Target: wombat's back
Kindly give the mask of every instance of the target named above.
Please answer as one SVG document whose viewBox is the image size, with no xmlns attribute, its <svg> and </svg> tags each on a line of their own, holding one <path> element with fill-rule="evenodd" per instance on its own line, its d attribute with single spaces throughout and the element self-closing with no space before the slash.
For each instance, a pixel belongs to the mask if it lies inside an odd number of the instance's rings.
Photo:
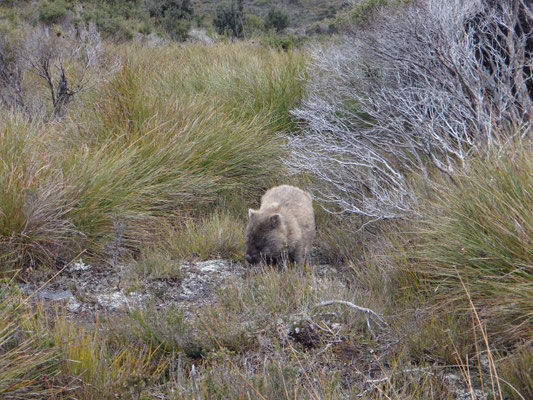
<svg viewBox="0 0 533 400">
<path fill-rule="evenodd" d="M 299 252 L 306 254 L 310 254 L 315 234 L 315 220 L 311 194 L 294 186 L 286 185 L 282 185 L 270 189 L 262 196 L 260 211 L 267 211 L 272 207 L 280 211 L 277 211 L 286 217 L 287 222 L 293 221 L 297 223 L 298 227 L 289 227 L 294 231 L 300 231 L 301 236 L 296 240 L 300 243 L 294 243 L 295 247 L 300 247 Z"/>
<path fill-rule="evenodd" d="M 308 210 L 312 210 L 312 199 L 309 193 L 296 187 L 288 185 L 281 185 L 270 189 L 261 197 L 261 210 L 266 209 L 277 203 L 280 207 L 285 208 L 291 211 L 298 209 L 303 208 Z"/>
</svg>

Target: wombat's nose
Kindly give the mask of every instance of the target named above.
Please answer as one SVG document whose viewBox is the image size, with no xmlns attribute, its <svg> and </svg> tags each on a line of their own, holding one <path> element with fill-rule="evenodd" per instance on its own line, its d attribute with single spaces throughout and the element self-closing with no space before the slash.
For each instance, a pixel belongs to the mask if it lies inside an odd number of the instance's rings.
<svg viewBox="0 0 533 400">
<path fill-rule="evenodd" d="M 246 254 L 245 257 L 246 262 L 251 263 L 252 263 L 253 259 L 250 255 Z"/>
</svg>

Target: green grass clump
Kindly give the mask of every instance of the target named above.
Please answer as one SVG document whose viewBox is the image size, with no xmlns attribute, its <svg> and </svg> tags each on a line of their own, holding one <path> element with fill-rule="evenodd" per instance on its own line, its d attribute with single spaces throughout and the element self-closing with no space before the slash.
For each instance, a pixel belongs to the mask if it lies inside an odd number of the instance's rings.
<svg viewBox="0 0 533 400">
<path fill-rule="evenodd" d="M 525 147 L 516 151 L 510 150 L 504 155 L 492 155 L 480 160 L 475 160 L 467 170 L 455 177 L 455 184 L 444 185 L 437 190 L 424 212 L 424 227 L 420 233 L 423 240 L 419 253 L 428 261 L 420 268 L 435 285 L 435 292 L 447 304 L 460 300 L 469 308 L 468 303 L 464 303 L 468 293 L 481 317 L 489 323 L 489 330 L 499 333 L 499 339 L 524 338 L 530 340 L 533 330 L 533 232 L 533 161 L 531 148 Z"/>
<path fill-rule="evenodd" d="M 196 220 L 190 219 L 186 220 L 182 225 L 175 228 L 170 228 L 165 240 L 165 248 L 172 254 L 181 259 L 205 259 L 214 258 L 237 259 L 243 259 L 243 252 L 245 247 L 244 240 L 244 222 L 226 212 L 216 211 L 210 215 L 202 217 Z"/>
</svg>

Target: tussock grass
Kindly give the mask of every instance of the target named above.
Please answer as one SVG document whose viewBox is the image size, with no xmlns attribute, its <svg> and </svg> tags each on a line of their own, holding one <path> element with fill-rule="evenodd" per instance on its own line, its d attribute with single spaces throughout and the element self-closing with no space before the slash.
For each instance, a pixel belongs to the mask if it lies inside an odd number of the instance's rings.
<svg viewBox="0 0 533 400">
<path fill-rule="evenodd" d="M 49 265 L 81 249 L 88 249 L 93 256 L 103 256 L 113 247 L 137 248 L 142 242 L 153 238 L 162 220 L 172 222 L 184 217 L 197 218 L 194 211 L 214 203 L 221 195 L 230 193 L 247 198 L 264 189 L 279 177 L 281 167 L 282 147 L 278 132 L 290 128 L 289 110 L 301 95 L 303 84 L 298 78 L 303 68 L 302 53 L 283 53 L 261 47 L 253 48 L 237 43 L 209 47 L 198 45 L 157 48 L 117 47 L 117 51 L 124 53 L 123 66 L 104 85 L 85 95 L 60 123 L 33 124 L 4 112 L 1 121 L 2 143 L 0 147 L 0 182 L 6 190 L 0 195 L 0 244 L 4 249 L 6 267 Z"/>
<path fill-rule="evenodd" d="M 64 252 L 75 249 L 75 239 L 80 235 L 68 217 L 73 207 L 72 201 L 67 198 L 65 184 L 50 166 L 51 161 L 47 154 L 45 145 L 46 133 L 44 126 L 38 123 L 31 123 L 18 115 L 0 114 L 0 265 L 9 267 L 22 266 L 34 266 L 53 263 Z"/>
<path fill-rule="evenodd" d="M 493 155 L 481 160 L 475 160 L 466 172 L 456 177 L 456 183 L 439 187 L 424 214 L 424 227 L 420 232 L 423 242 L 420 247 L 420 253 L 428 262 L 422 264 L 420 269 L 436 287 L 435 292 L 448 308 L 459 301 L 464 303 L 466 292 L 470 293 L 475 306 L 481 317 L 488 325 L 489 332 L 497 333 L 500 341 L 522 338 L 530 341 L 533 330 L 533 230 L 533 161 L 531 149 L 527 147 L 515 151 L 511 150 L 502 156 Z M 459 277 L 465 282 L 466 291 L 462 287 Z"/>
</svg>

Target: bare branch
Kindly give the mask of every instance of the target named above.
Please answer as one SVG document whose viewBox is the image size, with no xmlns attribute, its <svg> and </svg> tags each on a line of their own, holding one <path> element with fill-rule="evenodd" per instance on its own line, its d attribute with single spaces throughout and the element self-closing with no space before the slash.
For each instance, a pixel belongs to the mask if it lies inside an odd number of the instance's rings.
<svg viewBox="0 0 533 400">
<path fill-rule="evenodd" d="M 65 111 L 66 106 L 74 99 L 77 94 L 89 88 L 102 82 L 108 74 L 114 72 L 118 60 L 110 60 L 106 57 L 100 37 L 94 25 L 90 24 L 60 31 L 55 31 L 51 28 L 43 26 L 31 27 L 26 27 L 24 37 L 0 39 L 0 99 L 5 106 L 19 108 L 31 117 L 37 114 L 48 114 L 48 118 L 61 118 Z M 28 104 L 32 102 L 32 98 L 39 98 L 42 92 L 37 88 L 24 85 L 25 76 L 32 74 L 38 77 L 49 95 L 50 107 L 44 107 L 45 101 L 38 101 L 41 106 L 39 110 L 32 109 Z M 11 53 L 11 58 L 5 56 Z"/>
</svg>

